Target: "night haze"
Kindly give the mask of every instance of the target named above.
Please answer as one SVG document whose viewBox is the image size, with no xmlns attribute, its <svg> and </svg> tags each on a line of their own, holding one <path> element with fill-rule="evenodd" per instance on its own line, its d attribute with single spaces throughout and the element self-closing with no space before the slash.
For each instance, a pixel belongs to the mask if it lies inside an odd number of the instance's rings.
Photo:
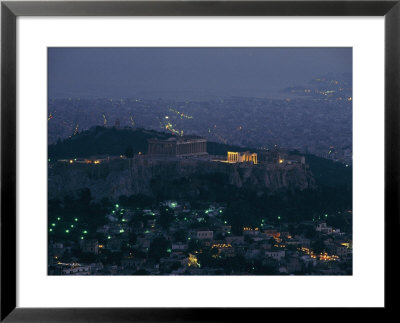
<svg viewBox="0 0 400 323">
<path fill-rule="evenodd" d="M 242 96 L 261 97 L 276 96 L 283 88 L 309 82 L 313 78 L 330 73 L 340 74 L 345 73 L 352 74 L 352 48 L 313 48 L 308 48 L 48 48 L 49 98 L 61 98 L 65 97 L 80 98 L 128 98 L 132 97 L 181 99 L 186 98 L 206 98 L 218 96 Z"/>
</svg>

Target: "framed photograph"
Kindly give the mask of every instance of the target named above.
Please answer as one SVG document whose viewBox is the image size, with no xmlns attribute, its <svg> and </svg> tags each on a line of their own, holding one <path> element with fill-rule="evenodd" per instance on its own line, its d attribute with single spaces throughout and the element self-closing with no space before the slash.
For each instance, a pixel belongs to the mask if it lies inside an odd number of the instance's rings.
<svg viewBox="0 0 400 323">
<path fill-rule="evenodd" d="M 399 62 L 399 1 L 99 1 L 87 2 L 39 1 L 3 1 L 1 7 L 1 140 L 1 319 L 7 322 L 28 321 L 80 322 L 89 321 L 233 321 L 239 308 L 249 314 L 279 308 L 377 308 L 389 310 L 396 304 L 389 294 L 398 281 L 391 262 L 396 253 L 394 237 L 398 236 Z"/>
</svg>

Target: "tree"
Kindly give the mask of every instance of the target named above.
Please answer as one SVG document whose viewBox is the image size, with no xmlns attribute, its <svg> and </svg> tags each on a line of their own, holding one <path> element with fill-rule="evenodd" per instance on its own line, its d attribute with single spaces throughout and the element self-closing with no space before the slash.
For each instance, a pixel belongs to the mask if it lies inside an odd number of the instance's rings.
<svg viewBox="0 0 400 323">
<path fill-rule="evenodd" d="M 317 233 L 314 227 L 312 226 L 307 226 L 305 230 L 305 237 L 309 239 L 312 239 L 316 237 Z"/>
<path fill-rule="evenodd" d="M 201 249 L 201 242 L 198 240 L 193 240 L 193 239 L 189 241 L 188 246 L 188 250 L 189 252 L 198 251 Z"/>
<path fill-rule="evenodd" d="M 160 209 L 159 223 L 163 229 L 168 229 L 170 225 L 174 219 L 174 211 L 168 207 L 164 207 Z"/>
<path fill-rule="evenodd" d="M 133 158 L 134 153 L 132 145 L 129 145 L 125 150 L 125 154 L 126 158 Z"/>
<path fill-rule="evenodd" d="M 186 239 L 186 235 L 185 231 L 181 230 L 177 231 L 173 234 L 173 236 L 175 241 L 180 242 L 185 242 L 187 238 Z"/>
<path fill-rule="evenodd" d="M 129 232 L 129 244 L 133 245 L 134 244 L 136 243 L 137 239 L 137 235 L 135 233 L 131 232 L 130 234 Z"/>
<path fill-rule="evenodd" d="M 321 239 L 316 240 L 313 244 L 312 248 L 313 248 L 314 253 L 318 254 L 324 251 L 325 247 L 324 241 Z"/>
<path fill-rule="evenodd" d="M 294 225 L 293 224 L 289 224 L 288 226 L 288 230 L 291 235 L 294 236 L 297 234 L 297 230 L 296 230 Z"/>
<path fill-rule="evenodd" d="M 144 269 L 140 269 L 138 270 L 133 274 L 136 275 L 149 275 L 149 272 Z"/>
<path fill-rule="evenodd" d="M 92 200 L 91 192 L 89 188 L 82 188 L 79 193 L 79 197 L 78 201 L 81 205 L 86 206 L 88 206 L 89 205 L 91 200 Z"/>
<path fill-rule="evenodd" d="M 148 255 L 148 256 L 157 260 L 158 262 L 161 257 L 165 257 L 168 253 L 167 249 L 171 248 L 171 246 L 170 242 L 163 237 L 158 237 L 151 241 L 149 250 Z"/>
</svg>

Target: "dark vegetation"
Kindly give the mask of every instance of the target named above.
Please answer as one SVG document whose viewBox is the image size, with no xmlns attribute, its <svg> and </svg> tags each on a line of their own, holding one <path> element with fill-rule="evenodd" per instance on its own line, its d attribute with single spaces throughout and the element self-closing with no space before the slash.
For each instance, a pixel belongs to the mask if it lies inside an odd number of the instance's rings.
<svg viewBox="0 0 400 323">
<path fill-rule="evenodd" d="M 114 127 L 108 128 L 97 126 L 85 131 L 81 132 L 74 136 L 63 140 L 58 140 L 56 144 L 49 145 L 48 150 L 48 158 L 52 159 L 62 159 L 79 158 L 103 155 L 125 155 L 129 158 L 135 154 L 147 152 L 147 139 L 155 138 L 164 139 L 172 137 L 172 134 L 149 130 L 128 128 L 118 129 Z M 226 155 L 227 151 L 246 151 L 250 148 L 235 146 L 212 142 L 207 142 L 207 152 L 212 155 Z"/>
<path fill-rule="evenodd" d="M 118 129 L 114 127 L 108 128 L 97 126 L 64 140 L 58 140 L 56 144 L 49 145 L 48 150 L 48 158 L 52 159 L 71 158 L 78 158 L 103 155 L 130 155 L 147 152 L 147 139 L 154 138 L 164 139 L 172 136 L 170 134 L 141 129 Z"/>
</svg>

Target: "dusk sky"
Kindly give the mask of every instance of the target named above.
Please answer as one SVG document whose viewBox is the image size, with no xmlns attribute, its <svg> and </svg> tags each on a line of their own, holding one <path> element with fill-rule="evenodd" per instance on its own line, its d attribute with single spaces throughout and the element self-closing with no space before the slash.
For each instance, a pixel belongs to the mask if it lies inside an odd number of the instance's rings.
<svg viewBox="0 0 400 323">
<path fill-rule="evenodd" d="M 109 97 L 113 98 L 128 97 L 180 98 L 194 96 L 249 96 L 264 97 L 285 87 L 307 83 L 313 78 L 330 73 L 352 73 L 352 48 L 346 48 L 48 48 L 49 98 L 65 97 L 98 98 Z"/>
</svg>

